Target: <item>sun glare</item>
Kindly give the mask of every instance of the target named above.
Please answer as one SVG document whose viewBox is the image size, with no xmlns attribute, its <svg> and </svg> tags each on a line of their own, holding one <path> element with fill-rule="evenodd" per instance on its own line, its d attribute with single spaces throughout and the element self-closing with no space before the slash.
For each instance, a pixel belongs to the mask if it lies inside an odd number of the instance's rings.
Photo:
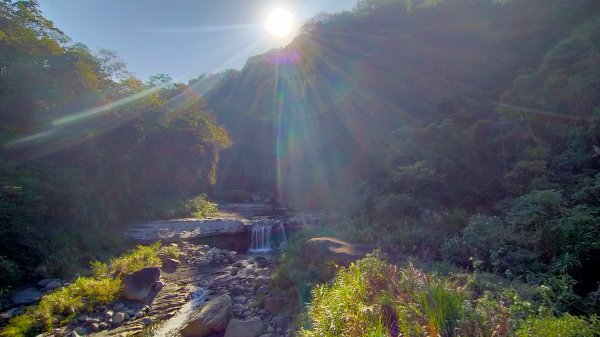
<svg viewBox="0 0 600 337">
<path fill-rule="evenodd" d="M 294 24 L 294 17 L 291 12 L 282 8 L 278 8 L 271 11 L 268 17 L 265 25 L 265 29 L 272 35 L 276 37 L 285 37 L 291 34 Z"/>
</svg>

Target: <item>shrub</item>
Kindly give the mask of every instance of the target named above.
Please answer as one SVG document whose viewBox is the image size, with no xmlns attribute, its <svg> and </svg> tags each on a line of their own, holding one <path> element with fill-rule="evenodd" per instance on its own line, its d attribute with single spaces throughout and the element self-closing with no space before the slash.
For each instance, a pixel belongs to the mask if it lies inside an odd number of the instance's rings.
<svg viewBox="0 0 600 337">
<path fill-rule="evenodd" d="M 568 314 L 558 318 L 550 316 L 546 317 L 533 317 L 526 320 L 522 323 L 519 329 L 515 333 L 515 337 L 536 337 L 540 336 L 549 337 L 591 337 L 600 336 L 600 321 L 594 316 L 587 318 L 572 316 Z"/>
<path fill-rule="evenodd" d="M 124 255 L 115 259 L 111 259 L 110 264 L 110 268 L 108 268 L 108 272 L 112 274 L 117 275 L 124 273 L 130 273 L 147 266 L 161 266 L 161 260 L 158 255 L 158 252 L 161 246 L 161 242 L 157 242 L 149 246 L 138 245 L 135 249 Z"/>
<path fill-rule="evenodd" d="M 191 216 L 197 218 L 203 218 L 207 217 L 212 216 L 218 213 L 217 204 L 208 201 L 206 195 L 201 195 L 196 197 L 189 199 L 180 203 L 177 211 L 176 212 L 176 216 L 180 217 L 184 217 Z"/>
<path fill-rule="evenodd" d="M 378 253 L 374 253 L 339 271 L 331 286 L 324 284 L 316 286 L 312 293 L 312 301 L 308 308 L 310 325 L 301 330 L 300 335 L 305 337 L 314 336 L 368 336 L 374 333 L 378 336 L 384 336 L 394 331 L 399 335 L 409 336 L 507 336 L 510 329 L 508 322 L 509 310 L 502 302 L 489 297 L 481 298 L 477 296 L 470 298 L 465 285 L 459 286 L 456 282 L 427 273 L 410 265 L 402 269 L 390 264 Z"/>
</svg>

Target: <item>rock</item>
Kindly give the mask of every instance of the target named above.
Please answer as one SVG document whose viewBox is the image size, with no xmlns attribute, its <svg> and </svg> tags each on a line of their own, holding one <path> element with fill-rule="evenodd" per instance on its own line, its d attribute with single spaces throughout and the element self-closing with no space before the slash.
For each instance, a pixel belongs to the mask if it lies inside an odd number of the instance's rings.
<svg viewBox="0 0 600 337">
<path fill-rule="evenodd" d="M 205 266 L 210 265 L 211 261 L 210 261 L 206 258 L 201 258 L 197 260 L 196 264 L 201 267 L 201 266 Z"/>
<path fill-rule="evenodd" d="M 144 317 L 146 314 L 145 312 L 141 311 L 139 312 L 137 312 L 134 317 L 135 318 L 137 319 L 140 318 Z"/>
<path fill-rule="evenodd" d="M 155 284 L 153 288 L 154 291 L 159 292 L 164 288 L 165 284 L 163 280 L 162 279 L 155 283 Z"/>
<path fill-rule="evenodd" d="M 287 301 L 282 298 L 268 297 L 264 299 L 264 309 L 271 314 L 274 315 L 281 313 L 286 307 Z"/>
<path fill-rule="evenodd" d="M 211 300 L 205 303 L 200 310 L 181 331 L 181 335 L 184 337 L 204 337 L 210 333 L 224 331 L 232 315 L 232 302 L 229 295 L 222 295 Z"/>
<path fill-rule="evenodd" d="M 152 319 L 147 317 L 145 318 L 143 318 L 141 322 L 142 324 L 147 325 L 151 323 L 152 323 Z"/>
<path fill-rule="evenodd" d="M 11 300 L 14 305 L 26 305 L 34 303 L 40 300 L 42 296 L 42 292 L 32 287 L 30 287 L 23 290 L 19 291 L 12 295 Z"/>
<path fill-rule="evenodd" d="M 260 256 L 255 256 L 254 258 L 255 264 L 256 262 L 257 267 L 262 268 L 267 267 L 269 266 L 269 262 L 267 258 Z"/>
<path fill-rule="evenodd" d="M 273 321 L 278 330 L 281 329 L 285 328 L 291 321 L 291 318 L 282 314 L 277 314 L 273 319 Z"/>
<path fill-rule="evenodd" d="M 265 330 L 265 326 L 259 317 L 252 317 L 247 320 L 241 321 L 243 320 L 234 319 L 230 320 L 225 333 L 225 337 L 257 337 L 261 335 Z"/>
<path fill-rule="evenodd" d="M 74 331 L 70 332 L 70 333 L 65 336 L 67 337 L 77 337 L 81 336 L 75 331 Z"/>
<path fill-rule="evenodd" d="M 159 281 L 160 277 L 160 268 L 156 267 L 147 267 L 123 276 L 124 288 L 123 293 L 124 297 L 130 300 L 144 302 L 152 290 L 155 283 Z"/>
<path fill-rule="evenodd" d="M 114 312 L 112 310 L 108 310 L 105 314 L 105 318 L 110 318 L 114 317 Z"/>
<path fill-rule="evenodd" d="M 99 324 L 98 322 L 98 328 L 101 330 L 107 329 L 108 328 L 108 324 L 104 322 L 100 322 Z"/>
<path fill-rule="evenodd" d="M 271 280 L 267 277 L 263 276 L 259 276 L 255 278 L 254 282 L 254 286 L 253 288 L 255 291 L 261 287 L 265 285 L 269 285 L 270 281 Z"/>
<path fill-rule="evenodd" d="M 43 288 L 47 287 L 48 284 L 53 281 L 57 281 L 61 283 L 62 284 L 61 280 L 59 279 L 43 279 L 39 281 L 38 280 L 37 285 L 38 287 Z"/>
<path fill-rule="evenodd" d="M 102 313 L 104 313 L 107 309 L 107 307 L 103 305 L 100 305 L 96 307 L 96 311 Z"/>
<path fill-rule="evenodd" d="M 116 311 L 122 311 L 125 307 L 125 305 L 123 303 L 119 302 L 117 303 L 113 306 L 113 310 Z"/>
<path fill-rule="evenodd" d="M 232 295 L 236 296 L 237 295 L 244 294 L 242 293 L 246 292 L 246 288 L 244 286 L 240 285 L 235 285 L 230 291 Z"/>
<path fill-rule="evenodd" d="M 93 331 L 97 331 L 100 330 L 100 326 L 99 328 L 100 324 L 98 323 L 92 323 L 91 322 L 90 327 Z"/>
<path fill-rule="evenodd" d="M 265 295 L 269 293 L 269 286 L 267 285 L 263 285 L 265 286 L 262 286 L 256 291 L 257 295 Z"/>
<path fill-rule="evenodd" d="M 121 324 L 125 319 L 125 315 L 123 314 L 125 313 L 119 312 L 115 314 L 113 318 L 113 323 L 119 325 L 117 324 Z"/>
<path fill-rule="evenodd" d="M 356 245 L 331 237 L 318 237 L 310 239 L 303 245 L 302 254 L 304 258 L 308 261 L 309 265 L 314 265 L 318 263 L 324 263 L 331 261 L 338 265 L 348 266 L 352 262 L 364 256 L 370 247 Z"/>
<path fill-rule="evenodd" d="M 180 265 L 182 263 L 178 260 L 166 257 L 162 259 L 162 270 L 166 272 L 167 273 L 174 273 Z"/>
<path fill-rule="evenodd" d="M 62 280 L 58 279 L 51 279 L 46 285 L 44 289 L 46 291 L 57 289 L 63 286 L 63 284 Z"/>
</svg>

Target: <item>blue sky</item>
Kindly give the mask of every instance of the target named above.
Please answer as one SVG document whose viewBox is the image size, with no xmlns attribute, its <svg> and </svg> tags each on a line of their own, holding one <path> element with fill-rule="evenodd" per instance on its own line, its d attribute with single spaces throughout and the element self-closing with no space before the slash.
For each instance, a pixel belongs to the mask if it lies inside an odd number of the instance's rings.
<svg viewBox="0 0 600 337">
<path fill-rule="evenodd" d="M 180 81 L 186 81 L 203 73 L 212 73 L 230 68 L 241 68 L 249 57 L 289 43 L 293 37 L 278 39 L 269 35 L 264 29 L 264 23 L 271 10 L 278 7 L 286 8 L 297 16 L 298 26 L 303 21 L 321 12 L 333 13 L 351 9 L 357 0 L 148 0 L 38 0 L 45 16 L 51 20 L 75 42 L 81 42 L 94 51 L 104 48 L 115 50 L 137 77 L 145 80 L 152 74 L 165 73 Z"/>
</svg>

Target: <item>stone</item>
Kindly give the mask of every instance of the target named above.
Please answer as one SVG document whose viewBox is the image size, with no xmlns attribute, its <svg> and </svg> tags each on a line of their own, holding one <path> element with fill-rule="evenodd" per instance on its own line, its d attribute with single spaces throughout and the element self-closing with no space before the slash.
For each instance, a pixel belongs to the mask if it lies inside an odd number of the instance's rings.
<svg viewBox="0 0 600 337">
<path fill-rule="evenodd" d="M 146 267 L 130 274 L 123 275 L 124 288 L 123 293 L 124 297 L 130 300 L 144 302 L 153 289 L 154 285 L 160 280 L 160 268 L 156 267 Z"/>
<path fill-rule="evenodd" d="M 263 285 L 256 291 L 257 295 L 265 295 L 269 293 L 269 286 L 267 285 Z"/>
<path fill-rule="evenodd" d="M 259 276 L 254 279 L 254 290 L 256 290 L 265 285 L 269 285 L 270 281 L 270 280 L 268 277 L 264 276 Z"/>
<path fill-rule="evenodd" d="M 261 335 L 265 330 L 265 326 L 262 321 L 259 317 L 251 317 L 250 319 L 244 320 L 233 319 L 229 321 L 229 323 L 225 332 L 225 337 L 257 337 Z"/>
<path fill-rule="evenodd" d="M 102 313 L 104 313 L 107 309 L 107 307 L 103 305 L 100 305 L 96 307 L 96 311 Z"/>
<path fill-rule="evenodd" d="M 303 258 L 307 261 L 309 265 L 321 264 L 326 263 L 331 261 L 338 265 L 347 266 L 352 262 L 364 256 L 372 247 L 368 247 L 364 245 L 356 245 L 331 237 L 316 237 L 308 240 L 303 246 L 302 252 Z"/>
<path fill-rule="evenodd" d="M 37 282 L 37 286 L 41 288 L 45 288 L 50 282 L 55 281 L 61 282 L 61 280 L 59 279 L 43 279 Z"/>
<path fill-rule="evenodd" d="M 279 331 L 280 328 L 281 329 L 285 328 L 291 321 L 291 318 L 282 314 L 279 314 L 274 317 L 273 318 L 273 322 Z"/>
<path fill-rule="evenodd" d="M 143 318 L 141 322 L 142 324 L 147 325 L 151 323 L 152 323 L 152 319 L 147 317 L 145 318 Z"/>
<path fill-rule="evenodd" d="M 98 322 L 98 326 L 100 330 L 103 330 L 108 328 L 108 324 L 104 322 L 100 322 L 99 324 Z"/>
<path fill-rule="evenodd" d="M 257 267 L 261 268 L 268 267 L 269 263 L 268 259 L 264 257 L 260 256 L 255 256 L 254 258 L 255 264 L 256 262 Z"/>
<path fill-rule="evenodd" d="M 162 259 L 162 270 L 167 273 L 174 273 L 180 265 L 182 263 L 178 260 L 166 257 Z"/>
<path fill-rule="evenodd" d="M 163 280 L 162 279 L 158 281 L 157 281 L 154 286 L 153 290 L 157 292 L 161 291 L 165 286 L 165 284 Z"/>
<path fill-rule="evenodd" d="M 240 285 L 236 285 L 230 290 L 232 295 L 234 295 L 234 296 L 242 294 L 246 292 L 246 288 L 244 286 Z"/>
<path fill-rule="evenodd" d="M 203 337 L 211 333 L 223 331 L 225 330 L 232 315 L 232 302 L 229 295 L 222 295 L 205 303 L 199 311 L 181 331 L 181 336 L 186 337 Z"/>
<path fill-rule="evenodd" d="M 286 308 L 287 302 L 284 298 L 270 297 L 266 297 L 264 300 L 264 309 L 269 313 L 273 315 L 275 315 L 280 313 Z"/>
<path fill-rule="evenodd" d="M 125 314 L 123 312 L 119 312 L 115 314 L 113 318 L 113 323 L 116 324 L 121 324 L 125 319 Z"/>
<path fill-rule="evenodd" d="M 125 307 L 125 305 L 123 303 L 119 302 L 117 303 L 113 306 L 113 310 L 116 311 L 122 311 Z"/>
<path fill-rule="evenodd" d="M 93 331 L 97 331 L 100 330 L 100 326 L 99 328 L 100 324 L 98 323 L 92 323 L 91 322 L 90 327 Z"/>
<path fill-rule="evenodd" d="M 49 281 L 44 288 L 45 291 L 48 291 L 57 289 L 63 286 L 63 284 L 62 280 L 58 279 L 53 279 Z"/>
<path fill-rule="evenodd" d="M 114 317 L 114 311 L 110 310 L 108 310 L 107 312 L 106 310 L 105 317 L 106 318 L 110 318 Z"/>
<path fill-rule="evenodd" d="M 70 332 L 70 333 L 65 336 L 67 337 L 78 337 L 81 335 L 78 332 L 74 331 Z"/>
<path fill-rule="evenodd" d="M 137 319 L 140 318 L 144 317 L 146 314 L 144 311 L 139 311 L 141 312 L 137 312 L 134 317 L 135 318 Z"/>
<path fill-rule="evenodd" d="M 14 305 L 26 305 L 34 303 L 40 300 L 42 296 L 42 292 L 33 287 L 29 287 L 17 292 L 11 296 L 11 300 Z"/>
</svg>

